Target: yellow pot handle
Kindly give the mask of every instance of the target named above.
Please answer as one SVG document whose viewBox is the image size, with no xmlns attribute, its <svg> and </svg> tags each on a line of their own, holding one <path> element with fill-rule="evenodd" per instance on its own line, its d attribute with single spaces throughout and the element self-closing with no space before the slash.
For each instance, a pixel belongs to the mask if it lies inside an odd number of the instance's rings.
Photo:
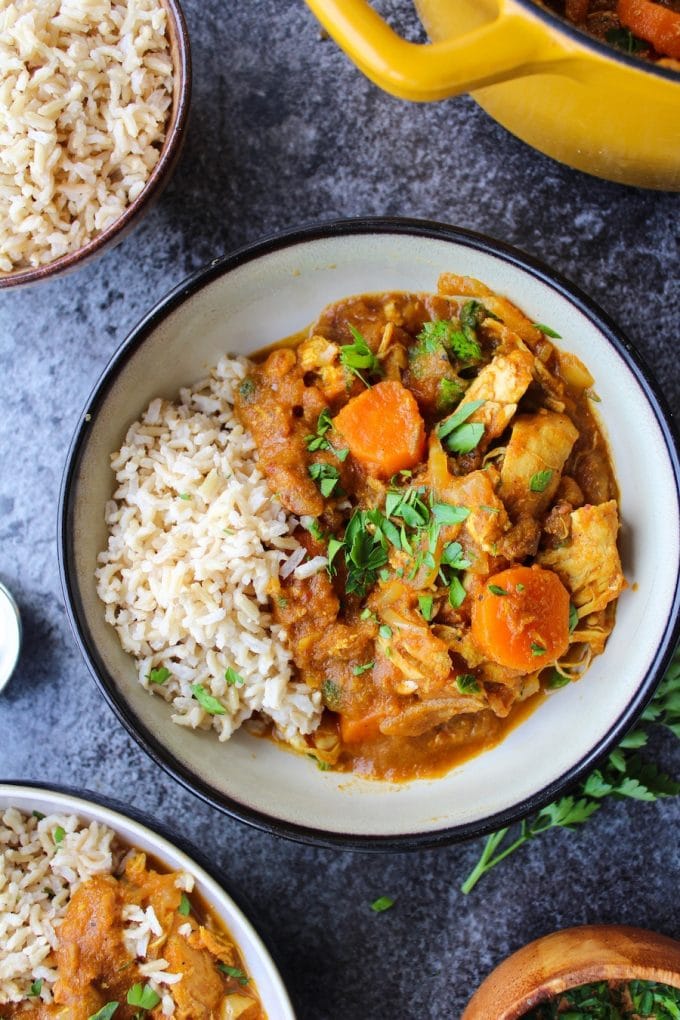
<svg viewBox="0 0 680 1020">
<path fill-rule="evenodd" d="M 501 81 L 546 69 L 546 64 L 562 62 L 566 55 L 564 49 L 553 42 L 543 27 L 521 15 L 502 11 L 494 21 L 460 37 L 425 45 L 408 42 L 395 33 L 365 0 L 307 0 L 308 4 L 326 30 L 366 75 L 385 90 L 401 98 L 420 101 L 439 100 Z"/>
</svg>

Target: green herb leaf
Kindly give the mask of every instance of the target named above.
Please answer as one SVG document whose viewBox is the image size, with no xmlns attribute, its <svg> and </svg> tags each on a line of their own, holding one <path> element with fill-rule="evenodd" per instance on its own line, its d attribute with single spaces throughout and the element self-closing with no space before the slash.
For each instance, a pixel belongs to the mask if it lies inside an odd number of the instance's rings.
<svg viewBox="0 0 680 1020">
<path fill-rule="evenodd" d="M 440 439 L 444 439 L 457 429 L 476 411 L 487 401 L 484 400 L 478 400 L 463 404 L 452 414 L 440 422 L 436 429 L 437 434 Z"/>
<path fill-rule="evenodd" d="M 65 832 L 64 827 L 58 826 L 54 829 L 53 836 L 53 840 L 56 845 L 58 845 L 62 843 L 65 837 Z"/>
<path fill-rule="evenodd" d="M 245 986 L 250 982 L 250 979 L 241 969 L 229 966 L 220 962 L 217 965 L 218 969 L 230 977 L 238 981 L 240 985 Z"/>
<path fill-rule="evenodd" d="M 462 674 L 456 677 L 456 684 L 459 691 L 463 694 L 476 694 L 480 693 L 480 686 L 475 676 L 471 674 Z"/>
<path fill-rule="evenodd" d="M 577 625 L 579 621 L 579 617 L 578 612 L 575 606 L 570 601 L 569 608 L 569 631 L 573 632 Z"/>
<path fill-rule="evenodd" d="M 32 816 L 38 820 L 38 821 L 43 820 L 46 816 L 42 813 L 38 811 L 34 810 L 32 812 Z"/>
<path fill-rule="evenodd" d="M 228 686 L 234 686 L 239 688 L 245 685 L 245 679 L 231 667 L 228 667 L 225 673 L 225 679 Z"/>
<path fill-rule="evenodd" d="M 337 683 L 330 679 L 325 679 L 322 684 L 322 694 L 325 705 L 332 711 L 337 711 L 340 706 L 341 698 L 341 689 Z"/>
<path fill-rule="evenodd" d="M 170 670 L 165 667 L 161 666 L 162 667 L 152 668 L 147 676 L 147 677 L 151 683 L 160 685 L 165 683 L 167 681 L 171 674 Z"/>
<path fill-rule="evenodd" d="M 462 454 L 469 453 L 477 447 L 485 431 L 485 426 L 481 423 L 466 423 L 458 428 L 447 437 L 444 444 L 448 451 L 455 454 Z"/>
<path fill-rule="evenodd" d="M 111 1020 L 119 1006 L 119 1002 L 111 1001 L 94 1014 L 89 1017 L 88 1020 Z"/>
<path fill-rule="evenodd" d="M 127 1004 L 146 1010 L 153 1010 L 161 1001 L 160 997 L 149 984 L 143 985 L 140 983 L 135 983 L 127 994 Z"/>
<path fill-rule="evenodd" d="M 433 516 L 437 523 L 444 526 L 448 525 L 452 525 L 464 522 L 470 516 L 470 511 L 467 507 L 438 503 L 432 506 L 431 511 Z"/>
<path fill-rule="evenodd" d="M 305 437 L 305 441 L 307 448 L 311 453 L 322 449 L 330 449 L 330 443 L 326 437 L 327 432 L 332 428 L 332 424 L 329 409 L 324 409 L 320 414 L 318 418 L 316 432 Z"/>
<path fill-rule="evenodd" d="M 413 352 L 416 357 L 421 353 L 435 354 L 441 349 L 447 350 L 457 359 L 462 362 L 469 362 L 481 360 L 481 349 L 476 337 L 474 329 L 466 331 L 460 327 L 458 323 L 452 320 L 434 320 L 424 323 L 421 331 L 418 335 L 418 344 Z"/>
<path fill-rule="evenodd" d="M 464 557 L 462 547 L 459 542 L 454 541 L 446 545 L 442 551 L 442 562 L 454 569 L 461 570 L 465 570 L 469 568 L 471 564 L 469 560 Z"/>
<path fill-rule="evenodd" d="M 493 594 L 497 596 L 506 596 L 509 594 L 507 590 L 497 585 L 493 584 L 488 584 L 487 586 L 489 591 Z"/>
<path fill-rule="evenodd" d="M 649 44 L 634 35 L 629 29 L 623 28 L 611 28 L 605 34 L 605 38 L 607 42 L 626 53 L 631 54 L 642 52 L 649 49 Z"/>
<path fill-rule="evenodd" d="M 391 627 L 387 625 L 382 625 L 379 629 L 379 635 L 383 640 L 387 640 L 392 637 L 393 632 Z"/>
<path fill-rule="evenodd" d="M 247 401 L 251 398 L 255 390 L 255 381 L 250 377 L 245 378 L 239 386 L 239 393 L 242 398 Z"/>
<path fill-rule="evenodd" d="M 391 908 L 394 904 L 395 900 L 386 896 L 381 896 L 370 904 L 371 910 L 377 913 L 383 912 Z"/>
<path fill-rule="evenodd" d="M 460 580 L 456 575 L 450 580 L 449 591 L 449 603 L 454 608 L 459 608 L 462 604 L 466 596 L 466 592 Z"/>
<path fill-rule="evenodd" d="M 439 414 L 447 413 L 457 404 L 465 390 L 463 384 L 458 380 L 443 378 L 438 382 L 436 401 L 436 409 Z"/>
<path fill-rule="evenodd" d="M 371 661 L 364 664 L 355 666 L 351 669 L 354 676 L 358 676 L 361 675 L 374 667 L 374 661 Z"/>
<path fill-rule="evenodd" d="M 433 613 L 433 596 L 429 595 L 425 595 L 423 596 L 418 596 L 419 608 L 424 619 L 428 622 L 432 619 Z"/>
<path fill-rule="evenodd" d="M 529 487 L 532 492 L 543 493 L 550 483 L 554 472 L 550 469 L 544 469 L 534 474 L 531 479 Z"/>
<path fill-rule="evenodd" d="M 183 916 L 189 916 L 191 912 L 191 905 L 189 900 L 186 894 L 182 893 L 179 906 L 177 911 Z"/>
<path fill-rule="evenodd" d="M 334 466 L 323 462 L 308 465 L 308 473 L 312 479 L 316 482 L 318 487 L 325 498 L 329 498 L 338 485 L 340 477 L 339 470 Z M 337 494 L 342 494 L 339 488 Z"/>
<path fill-rule="evenodd" d="M 553 669 L 546 683 L 546 687 L 551 690 L 559 689 L 565 686 L 571 682 L 569 678 L 560 673 L 555 669 Z"/>
<path fill-rule="evenodd" d="M 184 492 L 179 494 L 179 498 L 182 500 L 186 501 L 191 500 L 192 497 L 190 493 Z"/>
<path fill-rule="evenodd" d="M 378 358 L 374 355 L 363 336 L 351 323 L 349 327 L 355 342 L 341 346 L 340 351 L 340 361 L 344 368 L 359 378 L 365 385 L 369 386 L 363 373 L 369 376 L 381 374 L 381 366 Z"/>
<path fill-rule="evenodd" d="M 554 339 L 562 339 L 561 335 L 553 329 L 545 324 L 537 323 L 532 323 L 533 327 L 541 332 L 547 336 Z"/>
<path fill-rule="evenodd" d="M 27 994 L 31 997 L 36 997 L 40 996 L 42 988 L 43 983 L 43 979 L 38 979 L 33 981 Z"/>
<path fill-rule="evenodd" d="M 203 709 L 210 715 L 222 715 L 226 714 L 226 708 L 221 704 L 219 700 L 209 694 L 201 684 L 192 684 L 191 689 L 194 696 Z"/>
<path fill-rule="evenodd" d="M 531 649 L 532 657 L 541 656 L 546 654 L 546 648 L 543 646 L 535 642 L 532 642 L 530 647 Z"/>
</svg>

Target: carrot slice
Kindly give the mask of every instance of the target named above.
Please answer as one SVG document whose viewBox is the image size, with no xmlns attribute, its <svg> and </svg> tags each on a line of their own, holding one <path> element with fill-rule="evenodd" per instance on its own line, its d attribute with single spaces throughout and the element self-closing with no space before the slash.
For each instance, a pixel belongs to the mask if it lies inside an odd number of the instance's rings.
<svg viewBox="0 0 680 1020">
<path fill-rule="evenodd" d="M 652 0 L 617 0 L 617 13 L 622 25 L 647 42 L 659 53 L 680 60 L 680 14 Z"/>
<path fill-rule="evenodd" d="M 386 478 L 401 470 L 413 468 L 423 459 L 425 451 L 425 427 L 414 396 L 399 381 L 387 380 L 374 385 L 349 401 L 334 418 L 333 425 L 346 441 L 353 456 L 364 465 L 370 474 Z"/>
<path fill-rule="evenodd" d="M 343 744 L 353 744 L 366 742 L 374 739 L 380 735 L 380 724 L 386 716 L 386 712 L 378 710 L 361 718 L 349 718 L 344 715 L 340 715 L 340 735 Z"/>
<path fill-rule="evenodd" d="M 472 601 L 472 638 L 482 653 L 491 660 L 507 667 L 525 672 L 532 672 L 554 662 L 567 650 L 569 643 L 569 594 L 557 575 L 552 571 L 539 567 L 516 566 L 500 572 L 488 578 L 484 590 Z"/>
</svg>

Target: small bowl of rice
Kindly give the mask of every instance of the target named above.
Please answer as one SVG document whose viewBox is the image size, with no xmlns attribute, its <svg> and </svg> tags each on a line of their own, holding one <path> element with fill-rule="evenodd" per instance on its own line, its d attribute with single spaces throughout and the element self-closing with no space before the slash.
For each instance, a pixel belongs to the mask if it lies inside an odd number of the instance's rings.
<svg viewBox="0 0 680 1020">
<path fill-rule="evenodd" d="M 0 64 L 4 68 L 0 90 L 0 289 L 30 284 L 73 270 L 122 239 L 160 193 L 178 159 L 185 134 L 191 87 L 190 49 L 186 24 L 178 0 L 10 0 L 0 5 Z"/>
</svg>

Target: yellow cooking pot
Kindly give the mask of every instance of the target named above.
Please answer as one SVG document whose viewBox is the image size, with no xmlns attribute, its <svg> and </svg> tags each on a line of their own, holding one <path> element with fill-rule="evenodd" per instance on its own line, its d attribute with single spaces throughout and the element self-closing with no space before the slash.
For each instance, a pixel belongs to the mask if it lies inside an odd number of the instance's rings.
<svg viewBox="0 0 680 1020">
<path fill-rule="evenodd" d="M 438 100 L 468 91 L 493 118 L 537 149 L 573 167 L 613 181 L 657 189 L 680 190 L 680 73 L 621 53 L 574 28 L 531 0 L 416 0 L 417 9 L 433 43 L 426 45 L 411 44 L 397 35 L 364 0 L 306 0 L 325 28 L 368 77 L 394 95 L 411 100 Z"/>
</svg>

